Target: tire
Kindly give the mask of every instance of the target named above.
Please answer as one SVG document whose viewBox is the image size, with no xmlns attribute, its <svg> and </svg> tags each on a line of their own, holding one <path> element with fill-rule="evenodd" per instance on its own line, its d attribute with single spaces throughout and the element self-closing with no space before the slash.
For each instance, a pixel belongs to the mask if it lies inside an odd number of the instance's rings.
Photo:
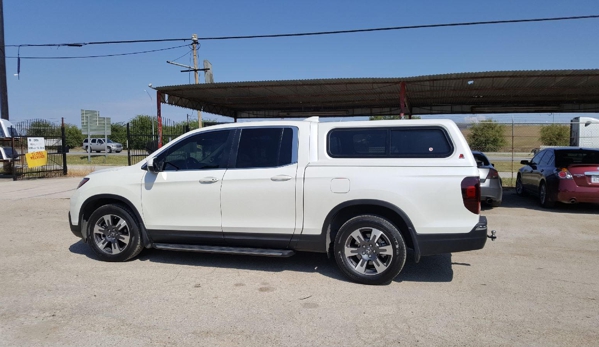
<svg viewBox="0 0 599 347">
<path fill-rule="evenodd" d="M 335 238 L 334 249 L 336 263 L 342 272 L 353 281 L 364 284 L 375 285 L 390 283 L 402 270 L 406 259 L 406 247 L 403 237 L 396 227 L 386 219 L 372 215 L 360 215 L 349 220 L 341 226 Z M 372 233 L 377 232 L 376 239 L 371 244 Z"/>
<path fill-rule="evenodd" d="M 541 206 L 545 208 L 551 208 L 555 206 L 555 202 L 550 200 L 549 196 L 548 198 L 547 186 L 545 182 L 542 182 L 539 187 L 539 201 Z"/>
<path fill-rule="evenodd" d="M 91 153 L 91 149 L 89 146 L 85 148 L 85 151 L 89 153 Z"/>
<path fill-rule="evenodd" d="M 517 177 L 515 190 L 516 190 L 517 195 L 521 196 L 525 196 L 526 194 L 521 180 L 521 176 L 519 174 Z"/>
<path fill-rule="evenodd" d="M 119 262 L 126 261 L 133 258 L 139 254 L 143 248 L 141 240 L 140 231 L 138 223 L 128 208 L 122 205 L 110 204 L 101 207 L 92 213 L 88 225 L 88 236 L 87 240 L 93 250 L 101 260 L 111 262 Z M 113 228 L 106 228 L 107 225 Z"/>
<path fill-rule="evenodd" d="M 112 148 L 110 147 L 108 147 L 107 150 L 108 153 L 112 153 Z"/>
</svg>

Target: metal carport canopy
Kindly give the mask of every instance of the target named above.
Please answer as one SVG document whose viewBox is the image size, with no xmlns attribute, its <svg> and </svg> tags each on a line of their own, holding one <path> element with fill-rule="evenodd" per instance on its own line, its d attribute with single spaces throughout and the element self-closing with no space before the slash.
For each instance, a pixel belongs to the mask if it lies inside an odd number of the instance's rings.
<svg viewBox="0 0 599 347">
<path fill-rule="evenodd" d="M 320 116 L 326 117 L 396 115 L 401 113 L 400 100 L 404 100 L 405 113 L 415 115 L 450 114 L 526 113 L 599 112 L 599 69 L 584 70 L 503 71 L 447 74 L 399 78 L 363 78 L 290 80 L 199 84 L 157 87 L 161 103 L 237 118 L 278 118 Z M 402 82 L 406 92 L 401 92 Z"/>
</svg>

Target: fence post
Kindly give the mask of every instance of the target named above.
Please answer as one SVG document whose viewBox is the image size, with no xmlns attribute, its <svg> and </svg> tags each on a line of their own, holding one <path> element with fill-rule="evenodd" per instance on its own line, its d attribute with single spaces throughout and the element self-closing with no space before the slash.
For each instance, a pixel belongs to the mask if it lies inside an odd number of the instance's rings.
<svg viewBox="0 0 599 347">
<path fill-rule="evenodd" d="M 11 170 L 13 178 L 13 182 L 17 180 L 16 169 L 16 165 L 15 163 L 16 161 L 14 157 L 15 150 L 14 141 L 14 134 L 13 127 L 10 127 L 9 130 L 11 134 L 11 145 L 12 155 L 13 157 L 11 161 Z M 25 155 L 23 159 L 22 161 L 25 161 Z M 23 164 L 24 163 L 20 164 L 23 165 Z"/>
<path fill-rule="evenodd" d="M 66 176 L 68 172 L 67 163 L 67 157 L 66 150 L 67 146 L 66 143 L 66 134 L 64 121 L 64 117 L 62 117 L 61 130 L 61 145 L 62 149 L 63 169 L 63 175 Z"/>
<path fill-rule="evenodd" d="M 511 172 L 511 177 L 513 183 L 514 176 L 514 119 L 512 115 L 512 118 L 512 139 L 511 138 L 512 145 Z M 515 186 L 515 183 L 514 184 Z"/>
<path fill-rule="evenodd" d="M 131 162 L 130 147 L 130 126 L 129 124 L 131 123 L 127 123 L 126 129 L 127 133 L 127 144 L 126 142 L 127 148 L 128 166 L 131 166 Z"/>
</svg>

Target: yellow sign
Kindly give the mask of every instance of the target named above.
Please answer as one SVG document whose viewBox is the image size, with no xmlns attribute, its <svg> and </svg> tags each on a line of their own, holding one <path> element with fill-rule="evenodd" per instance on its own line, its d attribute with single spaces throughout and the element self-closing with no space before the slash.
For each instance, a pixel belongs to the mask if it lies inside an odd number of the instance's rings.
<svg viewBox="0 0 599 347">
<path fill-rule="evenodd" d="M 27 164 L 29 168 L 37 167 L 47 165 L 47 151 L 37 151 L 39 152 L 26 153 L 26 158 Z"/>
</svg>

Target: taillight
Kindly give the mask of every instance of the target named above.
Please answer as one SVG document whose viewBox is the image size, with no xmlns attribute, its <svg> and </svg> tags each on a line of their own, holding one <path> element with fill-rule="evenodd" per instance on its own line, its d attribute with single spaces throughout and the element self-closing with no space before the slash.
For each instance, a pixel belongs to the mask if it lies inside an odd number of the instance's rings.
<svg viewBox="0 0 599 347">
<path fill-rule="evenodd" d="M 480 214 L 480 177 L 467 177 L 462 180 L 461 184 L 461 188 L 464 206 L 470 211 L 475 214 Z"/>
<path fill-rule="evenodd" d="M 499 175 L 497 170 L 493 169 L 489 169 L 489 172 L 486 178 L 487 179 L 495 179 L 499 178 Z"/>
<path fill-rule="evenodd" d="M 568 168 L 562 168 L 557 174 L 558 178 L 563 179 L 573 179 L 573 177 L 571 173 L 566 169 Z"/>
<path fill-rule="evenodd" d="M 82 186 L 89 181 L 89 178 L 83 178 L 80 182 L 77 188 L 78 189 Z"/>
</svg>

